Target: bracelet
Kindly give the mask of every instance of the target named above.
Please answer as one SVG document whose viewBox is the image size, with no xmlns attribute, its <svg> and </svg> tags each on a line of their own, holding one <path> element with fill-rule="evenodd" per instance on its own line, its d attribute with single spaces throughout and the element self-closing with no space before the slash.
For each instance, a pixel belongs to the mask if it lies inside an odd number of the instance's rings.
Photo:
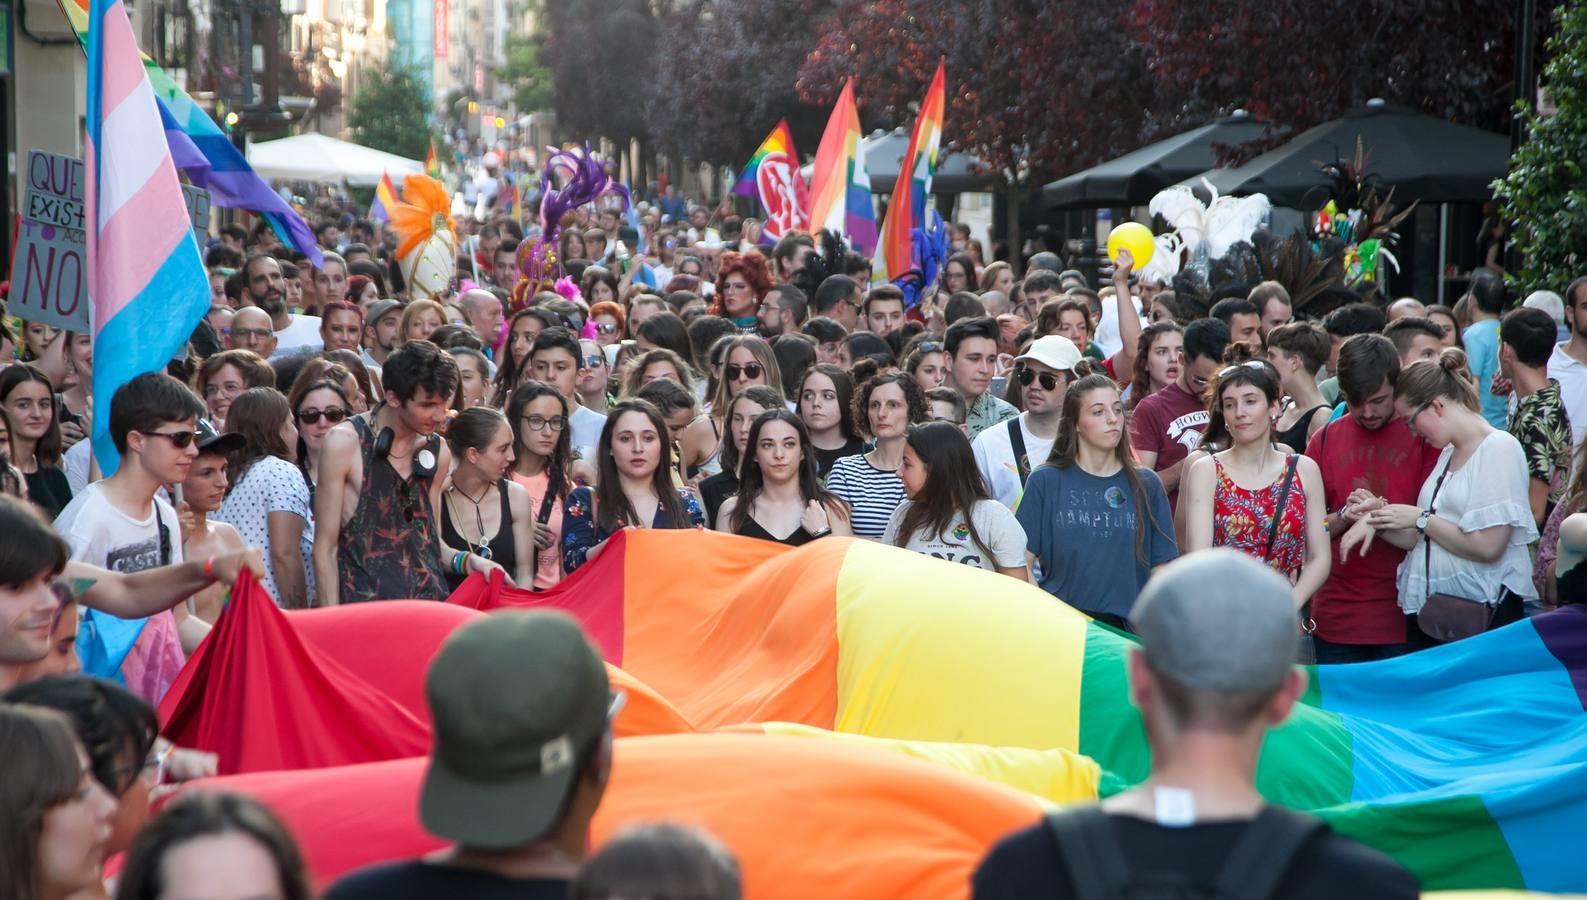
<svg viewBox="0 0 1587 900">
<path fill-rule="evenodd" d="M 213 581 L 215 577 L 214 569 L 215 555 L 210 555 L 205 562 L 203 566 L 202 572 L 205 577 Z"/>
<path fill-rule="evenodd" d="M 466 551 L 459 551 L 454 557 L 453 564 L 453 569 L 457 575 L 467 575 L 467 558 L 470 554 Z"/>
</svg>

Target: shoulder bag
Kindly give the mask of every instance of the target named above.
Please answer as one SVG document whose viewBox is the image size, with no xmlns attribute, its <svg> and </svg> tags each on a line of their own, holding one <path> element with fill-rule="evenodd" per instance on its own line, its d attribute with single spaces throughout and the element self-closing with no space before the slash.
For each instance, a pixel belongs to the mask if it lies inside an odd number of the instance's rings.
<svg viewBox="0 0 1587 900">
<path fill-rule="evenodd" d="M 1418 626 L 1424 634 L 1442 643 L 1457 641 L 1486 631 L 1492 622 L 1495 608 L 1488 603 L 1445 593 L 1431 593 L 1430 588 L 1430 562 L 1432 543 L 1424 528 L 1422 536 L 1424 547 L 1424 582 L 1429 593 L 1417 617 Z M 1430 519 L 1436 512 L 1436 498 L 1448 473 L 1449 463 L 1438 477 L 1427 510 Z"/>
</svg>

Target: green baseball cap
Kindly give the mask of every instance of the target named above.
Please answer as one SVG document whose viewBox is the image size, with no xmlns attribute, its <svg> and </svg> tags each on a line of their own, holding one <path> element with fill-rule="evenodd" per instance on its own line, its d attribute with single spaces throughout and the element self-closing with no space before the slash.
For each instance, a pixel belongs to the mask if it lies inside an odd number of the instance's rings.
<svg viewBox="0 0 1587 900">
<path fill-rule="evenodd" d="M 448 637 L 427 672 L 427 693 L 433 725 L 434 743 L 420 798 L 419 817 L 427 831 L 467 847 L 508 850 L 540 839 L 555 825 L 580 771 L 580 764 L 605 731 L 616 707 L 602 659 L 575 619 L 562 612 L 505 610 L 465 625 Z"/>
</svg>

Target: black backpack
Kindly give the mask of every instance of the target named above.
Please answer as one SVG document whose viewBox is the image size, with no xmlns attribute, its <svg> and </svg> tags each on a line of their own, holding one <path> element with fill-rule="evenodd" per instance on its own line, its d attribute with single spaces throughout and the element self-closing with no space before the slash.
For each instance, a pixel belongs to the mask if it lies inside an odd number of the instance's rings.
<svg viewBox="0 0 1587 900">
<path fill-rule="evenodd" d="M 1168 873 L 1137 877 L 1129 871 L 1112 818 L 1096 804 L 1047 815 L 1046 826 L 1053 836 L 1070 875 L 1077 900 L 1271 900 L 1283 878 L 1307 844 L 1330 829 L 1322 819 L 1269 805 L 1244 828 L 1212 885 L 1195 884 L 1188 876 Z"/>
</svg>

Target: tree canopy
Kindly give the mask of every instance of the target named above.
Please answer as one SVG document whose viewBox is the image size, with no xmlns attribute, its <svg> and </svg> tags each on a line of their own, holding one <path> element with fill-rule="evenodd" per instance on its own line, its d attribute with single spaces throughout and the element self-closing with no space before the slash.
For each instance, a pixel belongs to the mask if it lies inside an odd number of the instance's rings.
<svg viewBox="0 0 1587 900">
<path fill-rule="evenodd" d="M 428 114 L 430 100 L 425 85 L 411 70 L 393 64 L 386 67 L 372 69 L 358 92 L 353 95 L 349 103 L 347 125 L 356 141 L 365 146 L 413 159 L 423 159 L 428 151 L 432 134 Z"/>
</svg>

